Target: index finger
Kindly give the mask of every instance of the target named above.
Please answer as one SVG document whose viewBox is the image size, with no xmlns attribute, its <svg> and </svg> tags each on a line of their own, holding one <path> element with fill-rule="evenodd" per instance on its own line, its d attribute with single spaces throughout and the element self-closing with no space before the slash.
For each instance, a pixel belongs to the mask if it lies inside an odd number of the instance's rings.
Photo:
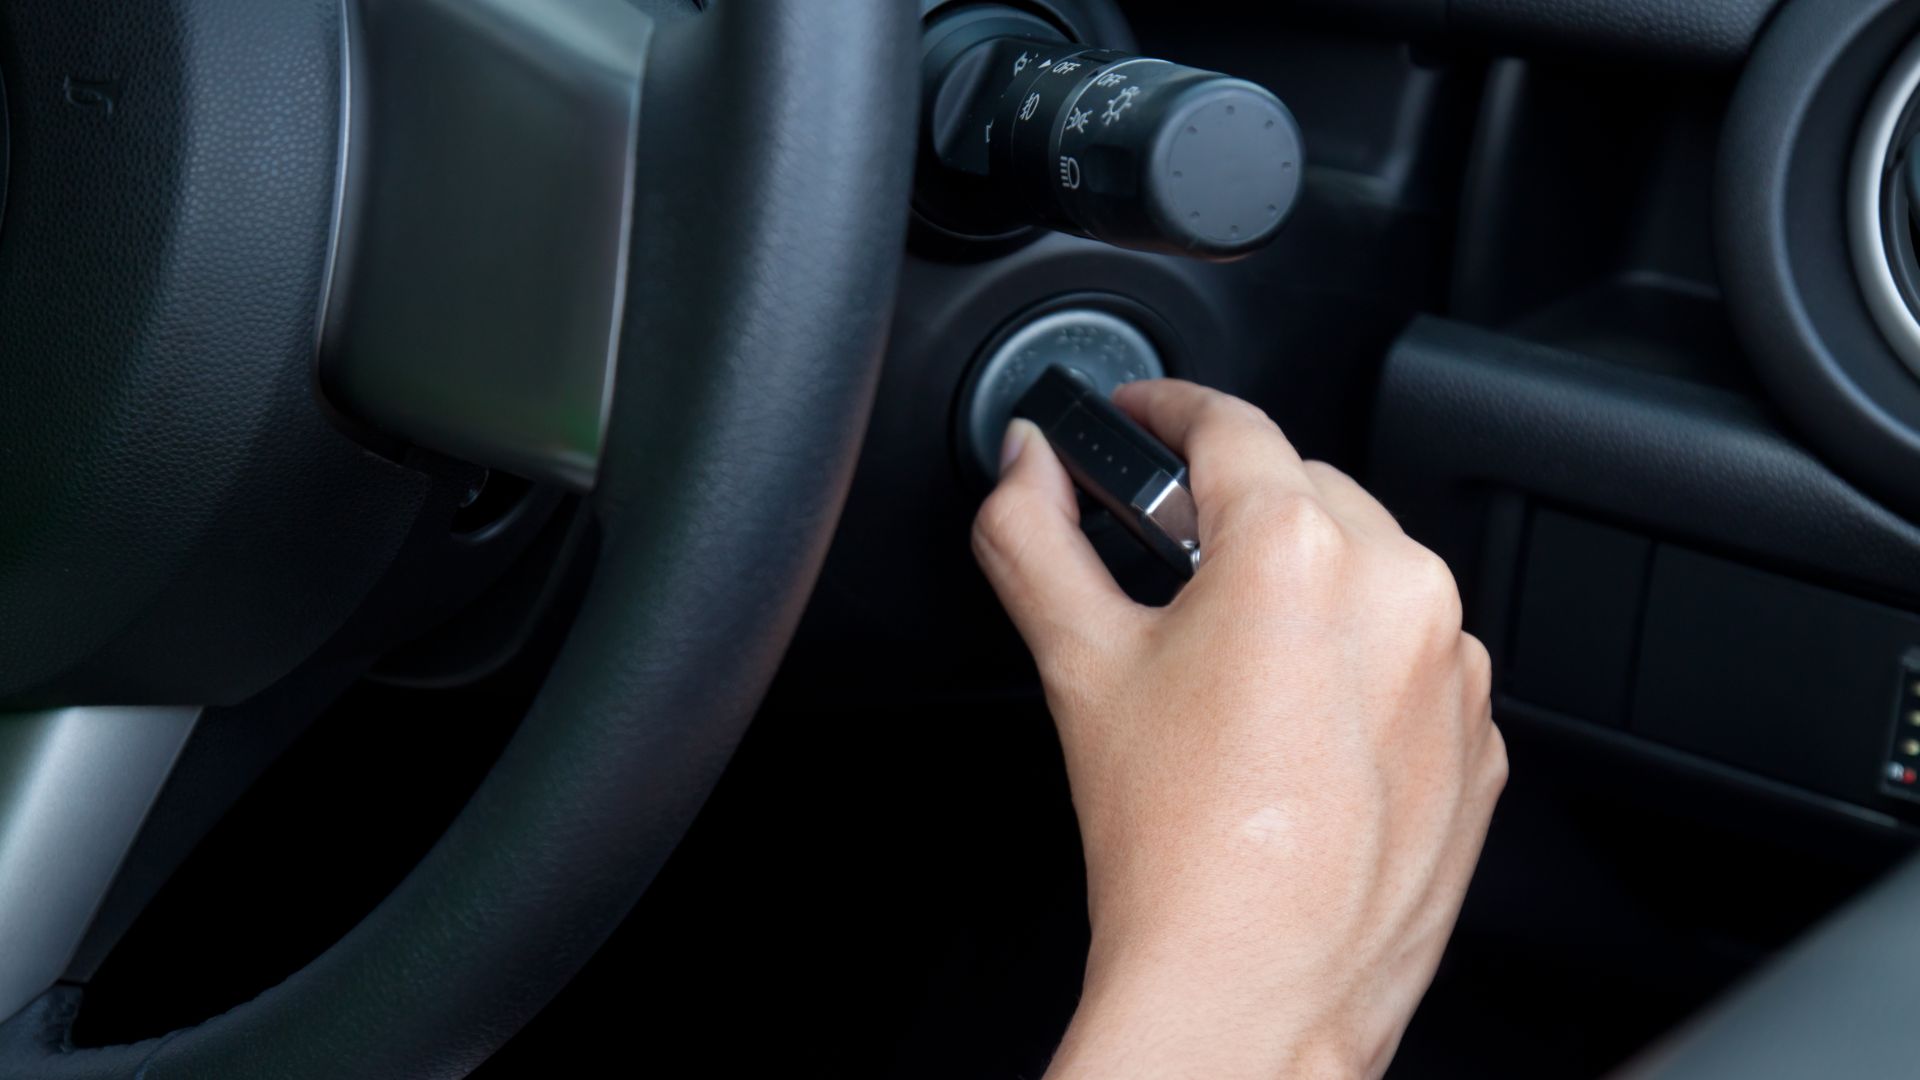
<svg viewBox="0 0 1920 1080">
<path fill-rule="evenodd" d="M 1126 383 L 1115 392 L 1114 402 L 1188 462 L 1191 487 L 1199 514 L 1203 549 L 1221 524 L 1244 511 L 1264 509 L 1280 498 L 1292 495 L 1319 499 L 1320 494 L 1296 450 L 1270 418 L 1257 407 L 1225 393 L 1182 380 L 1163 379 Z"/>
</svg>

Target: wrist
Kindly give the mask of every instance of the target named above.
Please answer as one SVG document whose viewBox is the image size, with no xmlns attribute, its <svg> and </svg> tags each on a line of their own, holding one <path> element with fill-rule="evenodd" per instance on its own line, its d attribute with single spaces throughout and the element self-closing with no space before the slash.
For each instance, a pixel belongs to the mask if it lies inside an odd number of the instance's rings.
<svg viewBox="0 0 1920 1080">
<path fill-rule="evenodd" d="M 1212 1080 L 1271 1080 L 1278 1077 L 1349 1078 L 1369 1073 L 1356 1048 L 1321 1025 L 1304 1023 L 1281 997 L 1292 996 L 1295 1007 L 1314 996 L 1306 989 L 1295 995 L 1277 995 L 1269 988 L 1176 964 L 1103 964 L 1091 962 L 1082 1001 L 1047 1075 L 1047 1080 L 1140 1080 L 1203 1076 Z"/>
</svg>

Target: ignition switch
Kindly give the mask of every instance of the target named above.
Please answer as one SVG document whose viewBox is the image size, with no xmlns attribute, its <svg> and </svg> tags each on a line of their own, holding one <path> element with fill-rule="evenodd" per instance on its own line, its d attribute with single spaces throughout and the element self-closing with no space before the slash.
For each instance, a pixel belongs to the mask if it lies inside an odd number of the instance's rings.
<svg viewBox="0 0 1920 1080">
<path fill-rule="evenodd" d="M 987 237 L 1038 224 L 1124 247 L 1212 258 L 1232 258 L 1273 240 L 1298 198 L 1304 161 L 1300 131 L 1289 111 L 1271 92 L 1249 81 L 1155 59 L 1067 42 L 1044 22 L 1008 9 L 974 9 L 929 27 L 925 64 L 926 116 L 915 204 L 926 219 L 957 235 Z"/>
</svg>

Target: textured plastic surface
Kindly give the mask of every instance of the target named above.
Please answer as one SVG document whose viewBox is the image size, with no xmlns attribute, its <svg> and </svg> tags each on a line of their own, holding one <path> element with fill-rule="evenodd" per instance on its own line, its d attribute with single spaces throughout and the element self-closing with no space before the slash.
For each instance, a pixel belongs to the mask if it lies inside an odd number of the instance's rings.
<svg viewBox="0 0 1920 1080">
<path fill-rule="evenodd" d="M 10 163 L 10 147 L 8 135 L 8 112 L 5 88 L 4 72 L 0 70 L 0 229 L 4 229 L 5 217 L 7 177 Z"/>
<path fill-rule="evenodd" d="M 1883 805 L 1880 782 L 1901 679 L 1902 657 L 1920 642 L 1920 617 L 1665 545 L 1653 562 L 1631 725 L 1636 734 L 1859 805 Z"/>
<path fill-rule="evenodd" d="M 342 12 L 336 0 L 182 0 L 138 5 L 79 0 L 0 8 L 13 122 L 7 217 L 0 229 L 0 461 L 0 707 L 114 703 L 211 703 L 244 699 L 294 667 L 345 621 L 388 567 L 428 497 L 431 479 L 368 453 L 330 425 L 313 396 L 313 349 L 334 204 L 341 98 Z"/>
<path fill-rule="evenodd" d="M 1519 698 L 1565 714 L 1615 726 L 1624 726 L 1646 592 L 1645 581 L 1653 547 L 1649 538 L 1549 511 L 1538 511 L 1530 526 L 1510 653 L 1506 656 L 1507 690 Z"/>
<path fill-rule="evenodd" d="M 1321 23 L 1342 26 L 1368 34 L 1406 35 L 1421 39 L 1445 38 L 1497 54 L 1593 60 L 1723 70 L 1735 68 L 1744 58 L 1779 0 L 1290 0 L 1288 7 Z M 1192 19 L 1191 6 L 1178 0 L 1132 0 L 1128 8 L 1173 8 Z"/>
<path fill-rule="evenodd" d="M 1725 68 L 1735 67 L 1743 59 L 1779 0 L 1451 0 L 1447 10 L 1447 30 L 1464 38 L 1509 49 Z"/>
<path fill-rule="evenodd" d="M 1517 489 L 1670 538 L 1684 538 L 1870 596 L 1920 602 L 1920 531 L 1854 488 L 1777 429 L 1761 406 L 1732 393 L 1594 360 L 1436 319 L 1420 319 L 1411 326 L 1388 357 L 1375 418 L 1372 475 L 1390 509 L 1418 518 L 1435 530 L 1434 540 L 1466 554 L 1478 541 L 1480 519 L 1462 495 L 1489 486 Z"/>
</svg>

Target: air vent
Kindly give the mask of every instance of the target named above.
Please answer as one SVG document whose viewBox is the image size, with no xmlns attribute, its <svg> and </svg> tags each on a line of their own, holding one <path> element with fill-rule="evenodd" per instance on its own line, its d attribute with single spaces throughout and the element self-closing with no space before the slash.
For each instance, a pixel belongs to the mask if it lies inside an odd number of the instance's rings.
<svg viewBox="0 0 1920 1080">
<path fill-rule="evenodd" d="M 1914 42 L 1895 61 L 1867 109 L 1854 155 L 1848 191 L 1849 237 L 1855 269 L 1870 313 L 1895 352 L 1916 374 L 1920 374 L 1920 244 L 1920 41 Z"/>
<path fill-rule="evenodd" d="M 9 157 L 7 104 L 3 78 L 0 78 L 0 224 L 4 223 L 5 214 Z"/>
</svg>

